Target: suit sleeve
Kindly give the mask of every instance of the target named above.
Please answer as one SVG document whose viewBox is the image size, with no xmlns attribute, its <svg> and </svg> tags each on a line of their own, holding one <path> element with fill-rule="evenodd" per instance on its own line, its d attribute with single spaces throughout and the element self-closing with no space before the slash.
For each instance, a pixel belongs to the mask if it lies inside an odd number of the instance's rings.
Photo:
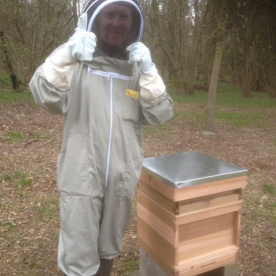
<svg viewBox="0 0 276 276">
<path fill-rule="evenodd" d="M 29 87 L 34 97 L 36 104 L 52 114 L 62 114 L 66 113 L 68 107 L 69 99 L 69 94 L 68 92 L 74 68 L 77 64 L 77 62 L 69 58 L 67 52 L 66 43 L 58 48 L 46 59 L 45 63 L 40 66 L 36 71 L 31 80 L 29 84 Z"/>
<path fill-rule="evenodd" d="M 162 79 L 159 75 L 156 69 L 151 72 L 147 74 L 141 74 L 140 79 L 140 103 L 142 107 L 142 111 L 144 116 L 144 125 L 157 125 L 163 123 L 173 117 L 173 102 L 170 96 L 166 93 L 166 88 Z"/>
</svg>

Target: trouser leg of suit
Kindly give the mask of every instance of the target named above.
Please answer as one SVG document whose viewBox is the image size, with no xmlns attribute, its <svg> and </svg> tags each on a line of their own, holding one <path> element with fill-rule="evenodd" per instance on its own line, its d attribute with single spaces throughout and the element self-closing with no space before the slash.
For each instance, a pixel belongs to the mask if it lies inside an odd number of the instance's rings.
<svg viewBox="0 0 276 276">
<path fill-rule="evenodd" d="M 70 197 L 61 198 L 61 230 L 59 246 L 59 266 L 67 275 L 74 276 L 85 275 L 110 276 L 114 257 L 118 256 L 122 251 L 122 245 L 121 240 L 129 222 L 132 210 L 132 199 L 121 196 L 117 198 L 110 195 L 116 205 L 112 209 L 107 202 L 108 192 L 104 200 L 102 223 L 99 230 L 96 225 L 99 225 L 99 217 L 96 221 L 92 219 L 97 213 L 96 209 L 101 210 L 101 206 L 95 207 L 95 199 L 87 197 Z M 99 257 L 102 258 L 99 264 Z M 100 200 L 97 205 L 101 205 Z M 85 271 L 81 275 L 80 271 Z"/>
<path fill-rule="evenodd" d="M 120 255 L 122 251 L 122 239 L 130 220 L 132 212 L 132 206 L 141 169 L 142 161 L 140 154 L 139 145 L 137 144 L 135 139 L 128 139 L 131 141 L 122 141 L 128 143 L 128 147 L 132 149 L 136 148 L 138 149 L 134 151 L 138 154 L 134 154 L 131 152 L 125 152 L 125 162 L 118 163 L 119 158 L 113 160 L 110 164 L 110 172 L 111 172 L 106 189 L 103 208 L 103 215 L 101 223 L 99 235 L 98 252 L 101 259 L 112 259 Z"/>
<path fill-rule="evenodd" d="M 135 192 L 136 184 L 131 188 L 132 192 L 128 193 L 121 185 L 115 185 L 115 190 L 112 188 L 108 189 L 104 197 L 100 195 L 88 196 L 62 196 L 60 204 L 61 228 L 59 244 L 59 266 L 67 275 L 74 276 L 78 276 L 82 275 L 89 276 L 95 275 L 100 265 L 100 258 L 110 260 L 121 254 L 122 250 L 122 239 L 131 217 L 132 209 L 132 200 Z M 109 265 L 107 275 L 98 275 L 105 276 L 109 276 L 111 268 Z"/>
<path fill-rule="evenodd" d="M 58 256 L 58 260 L 59 268 L 68 275 L 73 276 L 90 276 L 95 275 L 100 265 L 100 262 L 98 254 L 98 237 L 100 216 L 102 205 L 97 199 L 89 197 L 81 197 L 73 196 L 75 197 L 61 198 L 60 206 L 61 226 L 59 241 Z"/>
<path fill-rule="evenodd" d="M 130 220 L 132 212 L 132 205 L 133 199 L 132 197 L 128 197 L 122 194 L 118 195 L 117 193 L 114 197 L 113 191 L 107 191 L 104 201 L 102 222 L 100 228 L 98 244 L 98 252 L 101 259 L 113 259 L 121 254 L 123 249 L 122 244 L 122 239 Z"/>
<path fill-rule="evenodd" d="M 122 250 L 122 239 L 129 222 L 132 211 L 132 201 L 135 193 L 141 166 L 141 158 L 131 155 L 126 157 L 127 163 L 118 161 L 118 157 L 113 163 L 111 160 L 109 170 L 110 173 L 108 182 L 106 186 L 100 180 L 105 178 L 97 176 L 97 170 L 90 167 L 90 156 L 87 152 L 87 145 L 88 137 L 81 133 L 74 133 L 68 139 L 66 151 L 59 156 L 59 162 L 60 164 L 58 174 L 59 191 L 61 195 L 60 207 L 61 229 L 59 243 L 59 266 L 63 272 L 70 276 L 91 276 L 96 274 L 100 265 L 100 259 L 105 259 L 110 260 L 121 254 Z"/>
<path fill-rule="evenodd" d="M 61 226 L 58 250 L 58 265 L 61 270 L 69 276 L 90 276 L 95 274 L 100 266 L 100 262 L 98 254 L 98 247 L 99 225 L 101 220 L 104 192 L 103 186 L 96 173 L 97 171 L 94 164 L 97 163 L 94 156 L 90 152 L 89 143 L 90 139 L 88 133 L 72 133 L 68 136 L 66 144 L 59 155 L 58 160 L 58 168 L 57 179 L 60 196 L 60 220 Z"/>
</svg>

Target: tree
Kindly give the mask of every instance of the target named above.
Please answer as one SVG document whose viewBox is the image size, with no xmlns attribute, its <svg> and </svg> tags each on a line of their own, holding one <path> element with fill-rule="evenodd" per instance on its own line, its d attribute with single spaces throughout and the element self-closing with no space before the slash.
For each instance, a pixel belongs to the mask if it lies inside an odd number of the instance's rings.
<svg viewBox="0 0 276 276">
<path fill-rule="evenodd" d="M 195 91 L 195 86 L 197 77 L 200 71 L 200 60 L 199 55 L 201 51 L 202 33 L 202 22 L 204 16 L 207 0 L 152 0 L 151 3 L 148 1 L 143 1 L 143 9 L 146 19 L 145 40 L 150 46 L 154 53 L 154 59 L 159 61 L 160 68 L 167 72 L 166 76 L 170 81 L 178 80 L 182 85 L 184 94 L 193 94 Z"/>
<path fill-rule="evenodd" d="M 275 74 L 275 63 L 276 45 L 275 41 L 276 15 L 276 6 L 275 1 L 267 0 L 236 0 L 232 2 L 228 9 L 231 17 L 231 32 L 228 32 L 226 40 L 227 45 L 222 66 L 223 74 L 232 74 L 232 81 L 240 85 L 245 97 L 251 97 L 253 91 L 259 91 L 268 92 L 272 97 L 275 90 L 274 78 Z"/>
<path fill-rule="evenodd" d="M 219 78 L 223 49 L 224 39 L 225 35 L 226 13 L 226 0 L 213 0 L 212 4 L 213 6 L 212 12 L 218 11 L 217 23 L 214 27 L 216 28 L 216 44 L 215 53 L 212 72 L 209 86 L 208 99 L 206 109 L 206 115 L 205 130 L 210 132 L 214 132 L 214 121 L 215 103 L 217 91 L 217 87 Z"/>
<path fill-rule="evenodd" d="M 73 19 L 74 15 L 71 0 L 44 0 L 46 1 L 34 0 L 30 1 L 24 0 L 0 0 L 0 23 L 3 28 L 5 36 L 5 45 L 10 54 L 10 58 L 14 68 L 20 75 L 21 81 L 28 82 L 34 71 L 45 59 L 45 58 L 53 49 L 66 40 L 73 29 L 74 25 Z"/>
</svg>

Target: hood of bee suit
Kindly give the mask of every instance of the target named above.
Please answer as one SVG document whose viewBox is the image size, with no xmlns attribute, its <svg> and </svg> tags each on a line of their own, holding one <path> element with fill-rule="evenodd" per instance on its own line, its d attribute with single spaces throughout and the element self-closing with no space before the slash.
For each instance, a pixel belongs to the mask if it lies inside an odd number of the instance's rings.
<svg viewBox="0 0 276 276">
<path fill-rule="evenodd" d="M 87 31 L 91 31 L 95 33 L 97 33 L 96 26 L 96 18 L 103 8 L 110 4 L 118 4 L 125 5 L 133 9 L 134 13 L 133 14 L 133 29 L 131 33 L 131 38 L 129 39 L 129 43 L 132 43 L 140 41 L 142 37 L 143 31 L 143 19 L 141 11 L 136 0 L 119 0 L 121 1 L 115 0 L 91 0 L 86 3 L 86 4 L 83 9 L 83 13 L 87 13 L 88 19 L 87 27 Z"/>
</svg>

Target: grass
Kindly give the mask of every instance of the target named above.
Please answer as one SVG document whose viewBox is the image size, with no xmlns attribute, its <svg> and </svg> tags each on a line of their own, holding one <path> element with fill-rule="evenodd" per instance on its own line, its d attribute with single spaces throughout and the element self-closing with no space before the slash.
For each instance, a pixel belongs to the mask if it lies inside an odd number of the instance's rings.
<svg viewBox="0 0 276 276">
<path fill-rule="evenodd" d="M 138 260 L 130 258 L 131 259 L 126 259 L 121 262 L 118 264 L 118 268 L 122 271 L 122 276 L 126 276 L 130 274 L 129 273 L 134 271 L 138 269 L 139 267 Z"/>
<path fill-rule="evenodd" d="M 252 217 L 251 218 L 255 225 L 260 224 L 264 221 L 269 224 L 276 226 L 276 188 L 275 183 L 269 182 L 264 177 L 263 182 L 260 190 L 256 193 L 256 186 L 250 184 L 254 183 L 249 183 L 247 190 L 248 195 L 243 203 L 244 207 L 250 211 Z M 248 234 L 250 231 L 248 227 L 246 230 Z"/>
<path fill-rule="evenodd" d="M 9 87 L 11 88 L 12 86 L 11 79 L 9 74 L 1 74 L 0 77 L 0 83 L 1 87 Z"/>
<path fill-rule="evenodd" d="M 42 203 L 40 209 L 40 211 L 45 218 L 51 220 L 57 220 L 58 218 L 58 214 L 57 207 L 59 204 L 59 199 L 56 197 L 51 196 L 51 197 L 46 198 Z"/>
<path fill-rule="evenodd" d="M 32 177 L 27 174 L 23 172 L 16 172 L 12 174 L 6 174 L 3 176 L 3 180 L 6 182 L 8 182 L 12 183 L 18 188 L 24 188 L 32 185 Z"/>
<path fill-rule="evenodd" d="M 228 112 L 224 110 L 220 110 L 222 111 L 215 111 L 215 118 L 218 119 L 223 120 L 234 126 L 241 127 L 257 127 L 261 126 L 266 119 L 269 118 L 267 114 L 266 113 L 259 110 L 254 112 Z"/>
<path fill-rule="evenodd" d="M 23 173 L 24 174 L 21 174 L 18 180 L 19 186 L 22 188 L 29 186 L 32 184 L 32 180 L 27 174 Z"/>
<path fill-rule="evenodd" d="M 30 132 L 30 138 L 33 139 L 43 138 L 47 139 L 51 137 L 52 136 L 48 133 L 42 133 L 40 132 L 36 133 L 32 132 L 31 134 Z"/>
<path fill-rule="evenodd" d="M 4 135 L 4 140 L 9 144 L 15 143 L 19 141 L 24 138 L 24 136 L 22 132 L 6 132 Z M 52 136 L 48 133 L 37 132 L 29 132 L 29 138 L 34 140 L 39 138 L 43 138 L 47 139 L 51 137 Z"/>
<path fill-rule="evenodd" d="M 4 138 L 6 142 L 10 144 L 18 141 L 22 139 L 23 138 L 23 134 L 20 132 L 7 132 L 4 134 Z"/>
<path fill-rule="evenodd" d="M 242 92 L 238 86 L 227 83 L 219 83 L 218 87 L 218 91 L 216 99 L 215 116 L 215 120 L 229 124 L 236 127 L 246 127 L 250 128 L 259 127 L 265 123 L 270 124 L 271 116 L 268 111 L 271 108 L 276 108 L 276 99 L 272 98 L 267 93 L 253 92 L 251 98 L 247 98 L 243 97 Z M 181 93 L 174 88 L 170 88 L 168 92 L 176 103 L 188 103 L 202 105 L 201 108 L 192 113 L 183 111 L 181 110 L 176 112 L 175 117 L 187 118 L 201 122 L 204 122 L 206 117 L 205 112 L 205 108 L 208 97 L 208 93 L 203 91 L 198 91 L 192 96 Z"/>
<path fill-rule="evenodd" d="M 8 91 L 2 90 L 0 90 L 0 104 L 12 104 L 24 101 L 30 101 L 30 103 L 33 103 L 33 98 L 32 94 L 28 91 L 23 91 L 19 93 L 15 92 Z"/>
<path fill-rule="evenodd" d="M 181 110 L 182 111 L 178 111 L 175 113 L 175 117 L 178 118 L 186 118 L 190 119 L 203 121 L 205 117 L 205 113 L 204 112 L 190 113 L 186 112 Z"/>
<path fill-rule="evenodd" d="M 274 185 L 269 183 L 270 184 L 264 184 L 263 187 L 263 191 L 268 194 L 275 195 L 276 195 L 276 189 Z"/>
<path fill-rule="evenodd" d="M 265 111 L 260 111 L 260 110 L 253 112 L 240 112 L 228 111 L 221 109 L 215 111 L 215 119 L 219 121 L 222 121 L 236 127 L 258 127 L 262 126 L 265 122 L 269 122 L 265 120 L 270 118 L 269 117 Z M 188 113 L 184 111 L 178 111 L 175 113 L 175 117 L 178 118 L 180 117 L 194 120 L 202 122 L 204 122 L 204 121 L 206 117 L 205 112 Z"/>
<path fill-rule="evenodd" d="M 243 97 L 241 89 L 237 86 L 232 84 L 226 83 L 219 83 L 218 88 L 216 100 L 216 107 L 224 107 L 228 106 L 241 108 L 242 107 L 246 108 L 251 107 L 272 108 L 276 108 L 276 99 L 270 97 L 267 93 L 253 92 L 251 98 L 247 98 Z M 208 97 L 208 93 L 204 91 L 198 91 L 193 95 L 186 95 L 182 93 L 179 93 L 177 89 L 173 88 L 167 90 L 175 102 L 179 102 L 204 104 L 207 102 Z"/>
<path fill-rule="evenodd" d="M 168 129 L 167 125 L 165 124 L 167 123 L 155 126 L 145 126 L 143 130 L 144 134 L 146 135 L 150 135 L 154 133 L 156 135 L 158 133 L 160 134 L 160 138 L 162 137 L 163 133 L 165 133 Z"/>
<path fill-rule="evenodd" d="M 274 201 L 272 202 L 268 201 L 269 202 L 265 202 L 263 205 L 259 207 L 258 212 L 260 216 L 264 218 L 268 221 L 275 224 L 276 226 L 276 202 Z"/>
</svg>

